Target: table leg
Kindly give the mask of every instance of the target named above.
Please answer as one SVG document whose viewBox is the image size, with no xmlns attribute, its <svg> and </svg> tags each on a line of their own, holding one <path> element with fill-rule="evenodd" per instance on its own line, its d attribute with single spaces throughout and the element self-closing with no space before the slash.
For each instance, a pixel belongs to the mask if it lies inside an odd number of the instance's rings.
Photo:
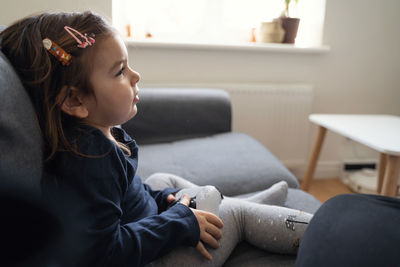
<svg viewBox="0 0 400 267">
<path fill-rule="evenodd" d="M 380 153 L 379 168 L 378 172 L 377 189 L 377 194 L 381 194 L 382 190 L 382 188 L 384 177 L 386 166 L 386 159 L 387 155 L 383 153 Z"/>
<path fill-rule="evenodd" d="M 386 167 L 381 194 L 384 195 L 393 197 L 397 195 L 398 191 L 398 186 L 397 188 L 399 174 L 400 172 L 400 156 L 396 156 L 388 155 L 386 157 Z"/>
<path fill-rule="evenodd" d="M 309 188 L 310 184 L 312 180 L 316 165 L 320 152 L 326 132 L 327 129 L 319 125 L 317 137 L 315 141 L 312 149 L 312 153 L 310 157 L 306 173 L 301 184 L 301 189 L 305 190 L 306 192 Z"/>
</svg>

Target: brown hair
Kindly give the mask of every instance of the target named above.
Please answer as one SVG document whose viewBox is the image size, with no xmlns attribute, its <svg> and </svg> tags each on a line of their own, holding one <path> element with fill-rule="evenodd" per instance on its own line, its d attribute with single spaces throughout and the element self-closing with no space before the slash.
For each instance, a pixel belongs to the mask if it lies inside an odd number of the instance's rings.
<svg viewBox="0 0 400 267">
<path fill-rule="evenodd" d="M 77 125 L 77 119 L 62 112 L 58 97 L 63 86 L 74 86 L 86 95 L 94 94 L 88 77 L 91 73 L 92 67 L 89 59 L 93 57 L 99 42 L 114 33 L 114 29 L 102 17 L 91 12 L 81 13 L 46 13 L 21 19 L 0 33 L 2 51 L 13 65 L 30 97 L 35 109 L 37 117 L 44 141 L 44 151 L 46 159 L 51 159 L 57 150 L 67 150 L 77 152 L 68 141 L 65 135 L 65 130 Z M 72 63 L 66 67 L 45 49 L 42 42 L 43 38 L 49 38 L 61 47 L 68 53 L 72 55 Z M 85 49 L 78 48 L 76 40 L 64 30 L 64 26 L 72 27 L 80 32 L 95 35 L 96 44 Z"/>
</svg>

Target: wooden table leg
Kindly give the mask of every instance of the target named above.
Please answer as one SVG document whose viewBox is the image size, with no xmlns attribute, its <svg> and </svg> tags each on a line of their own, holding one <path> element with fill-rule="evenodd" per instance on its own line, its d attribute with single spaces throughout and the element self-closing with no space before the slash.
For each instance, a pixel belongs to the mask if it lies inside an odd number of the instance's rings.
<svg viewBox="0 0 400 267">
<path fill-rule="evenodd" d="M 387 196 L 391 196 L 393 197 L 397 195 L 398 191 L 398 179 L 400 171 L 400 156 L 396 156 L 388 155 L 386 157 L 386 165 L 385 172 L 382 189 L 381 194 Z"/>
<path fill-rule="evenodd" d="M 309 188 L 310 184 L 312 180 L 316 165 L 320 152 L 323 142 L 327 129 L 319 125 L 317 137 L 315 141 L 312 149 L 312 153 L 310 157 L 308 165 L 305 176 L 304 177 L 301 184 L 301 189 L 305 190 L 306 192 Z"/>
<path fill-rule="evenodd" d="M 378 173 L 377 188 L 377 194 L 381 194 L 382 190 L 382 188 L 384 177 L 386 166 L 386 159 L 387 155 L 383 153 L 380 153 L 379 169 Z"/>
</svg>

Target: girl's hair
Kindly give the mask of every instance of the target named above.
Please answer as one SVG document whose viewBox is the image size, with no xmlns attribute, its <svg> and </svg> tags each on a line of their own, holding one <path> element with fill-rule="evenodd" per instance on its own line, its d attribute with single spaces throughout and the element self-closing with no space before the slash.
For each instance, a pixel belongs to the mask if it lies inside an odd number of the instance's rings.
<svg viewBox="0 0 400 267">
<path fill-rule="evenodd" d="M 64 150 L 78 152 L 76 148 L 69 143 L 65 135 L 65 131 L 77 125 L 79 120 L 62 112 L 59 97 L 61 88 L 65 86 L 74 86 L 85 95 L 94 95 L 93 89 L 89 79 L 93 67 L 90 59 L 95 56 L 96 48 L 101 41 L 113 34 L 115 30 L 102 17 L 91 12 L 83 13 L 46 13 L 21 19 L 0 33 L 1 49 L 13 65 L 30 97 L 35 109 L 38 121 L 44 141 L 44 155 L 47 160 L 51 159 L 57 150 Z M 44 48 L 42 40 L 48 38 L 61 47 L 68 53 L 72 55 L 72 61 L 70 65 L 64 66 Z M 76 40 L 64 30 L 64 26 L 72 27 L 82 33 L 94 34 L 96 42 L 93 46 L 84 49 L 78 48 Z"/>
</svg>

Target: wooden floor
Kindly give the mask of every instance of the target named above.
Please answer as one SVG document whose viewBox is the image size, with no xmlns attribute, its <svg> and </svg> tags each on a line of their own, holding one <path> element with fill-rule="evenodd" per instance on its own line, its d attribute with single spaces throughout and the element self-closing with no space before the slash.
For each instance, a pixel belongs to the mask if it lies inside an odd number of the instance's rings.
<svg viewBox="0 0 400 267">
<path fill-rule="evenodd" d="M 310 188 L 308 192 L 314 196 L 319 200 L 322 202 L 324 202 L 330 198 L 337 195 L 342 194 L 355 193 L 349 189 L 345 184 L 343 184 L 339 178 L 333 178 L 331 179 L 314 179 L 311 183 L 311 184 Z"/>
</svg>

